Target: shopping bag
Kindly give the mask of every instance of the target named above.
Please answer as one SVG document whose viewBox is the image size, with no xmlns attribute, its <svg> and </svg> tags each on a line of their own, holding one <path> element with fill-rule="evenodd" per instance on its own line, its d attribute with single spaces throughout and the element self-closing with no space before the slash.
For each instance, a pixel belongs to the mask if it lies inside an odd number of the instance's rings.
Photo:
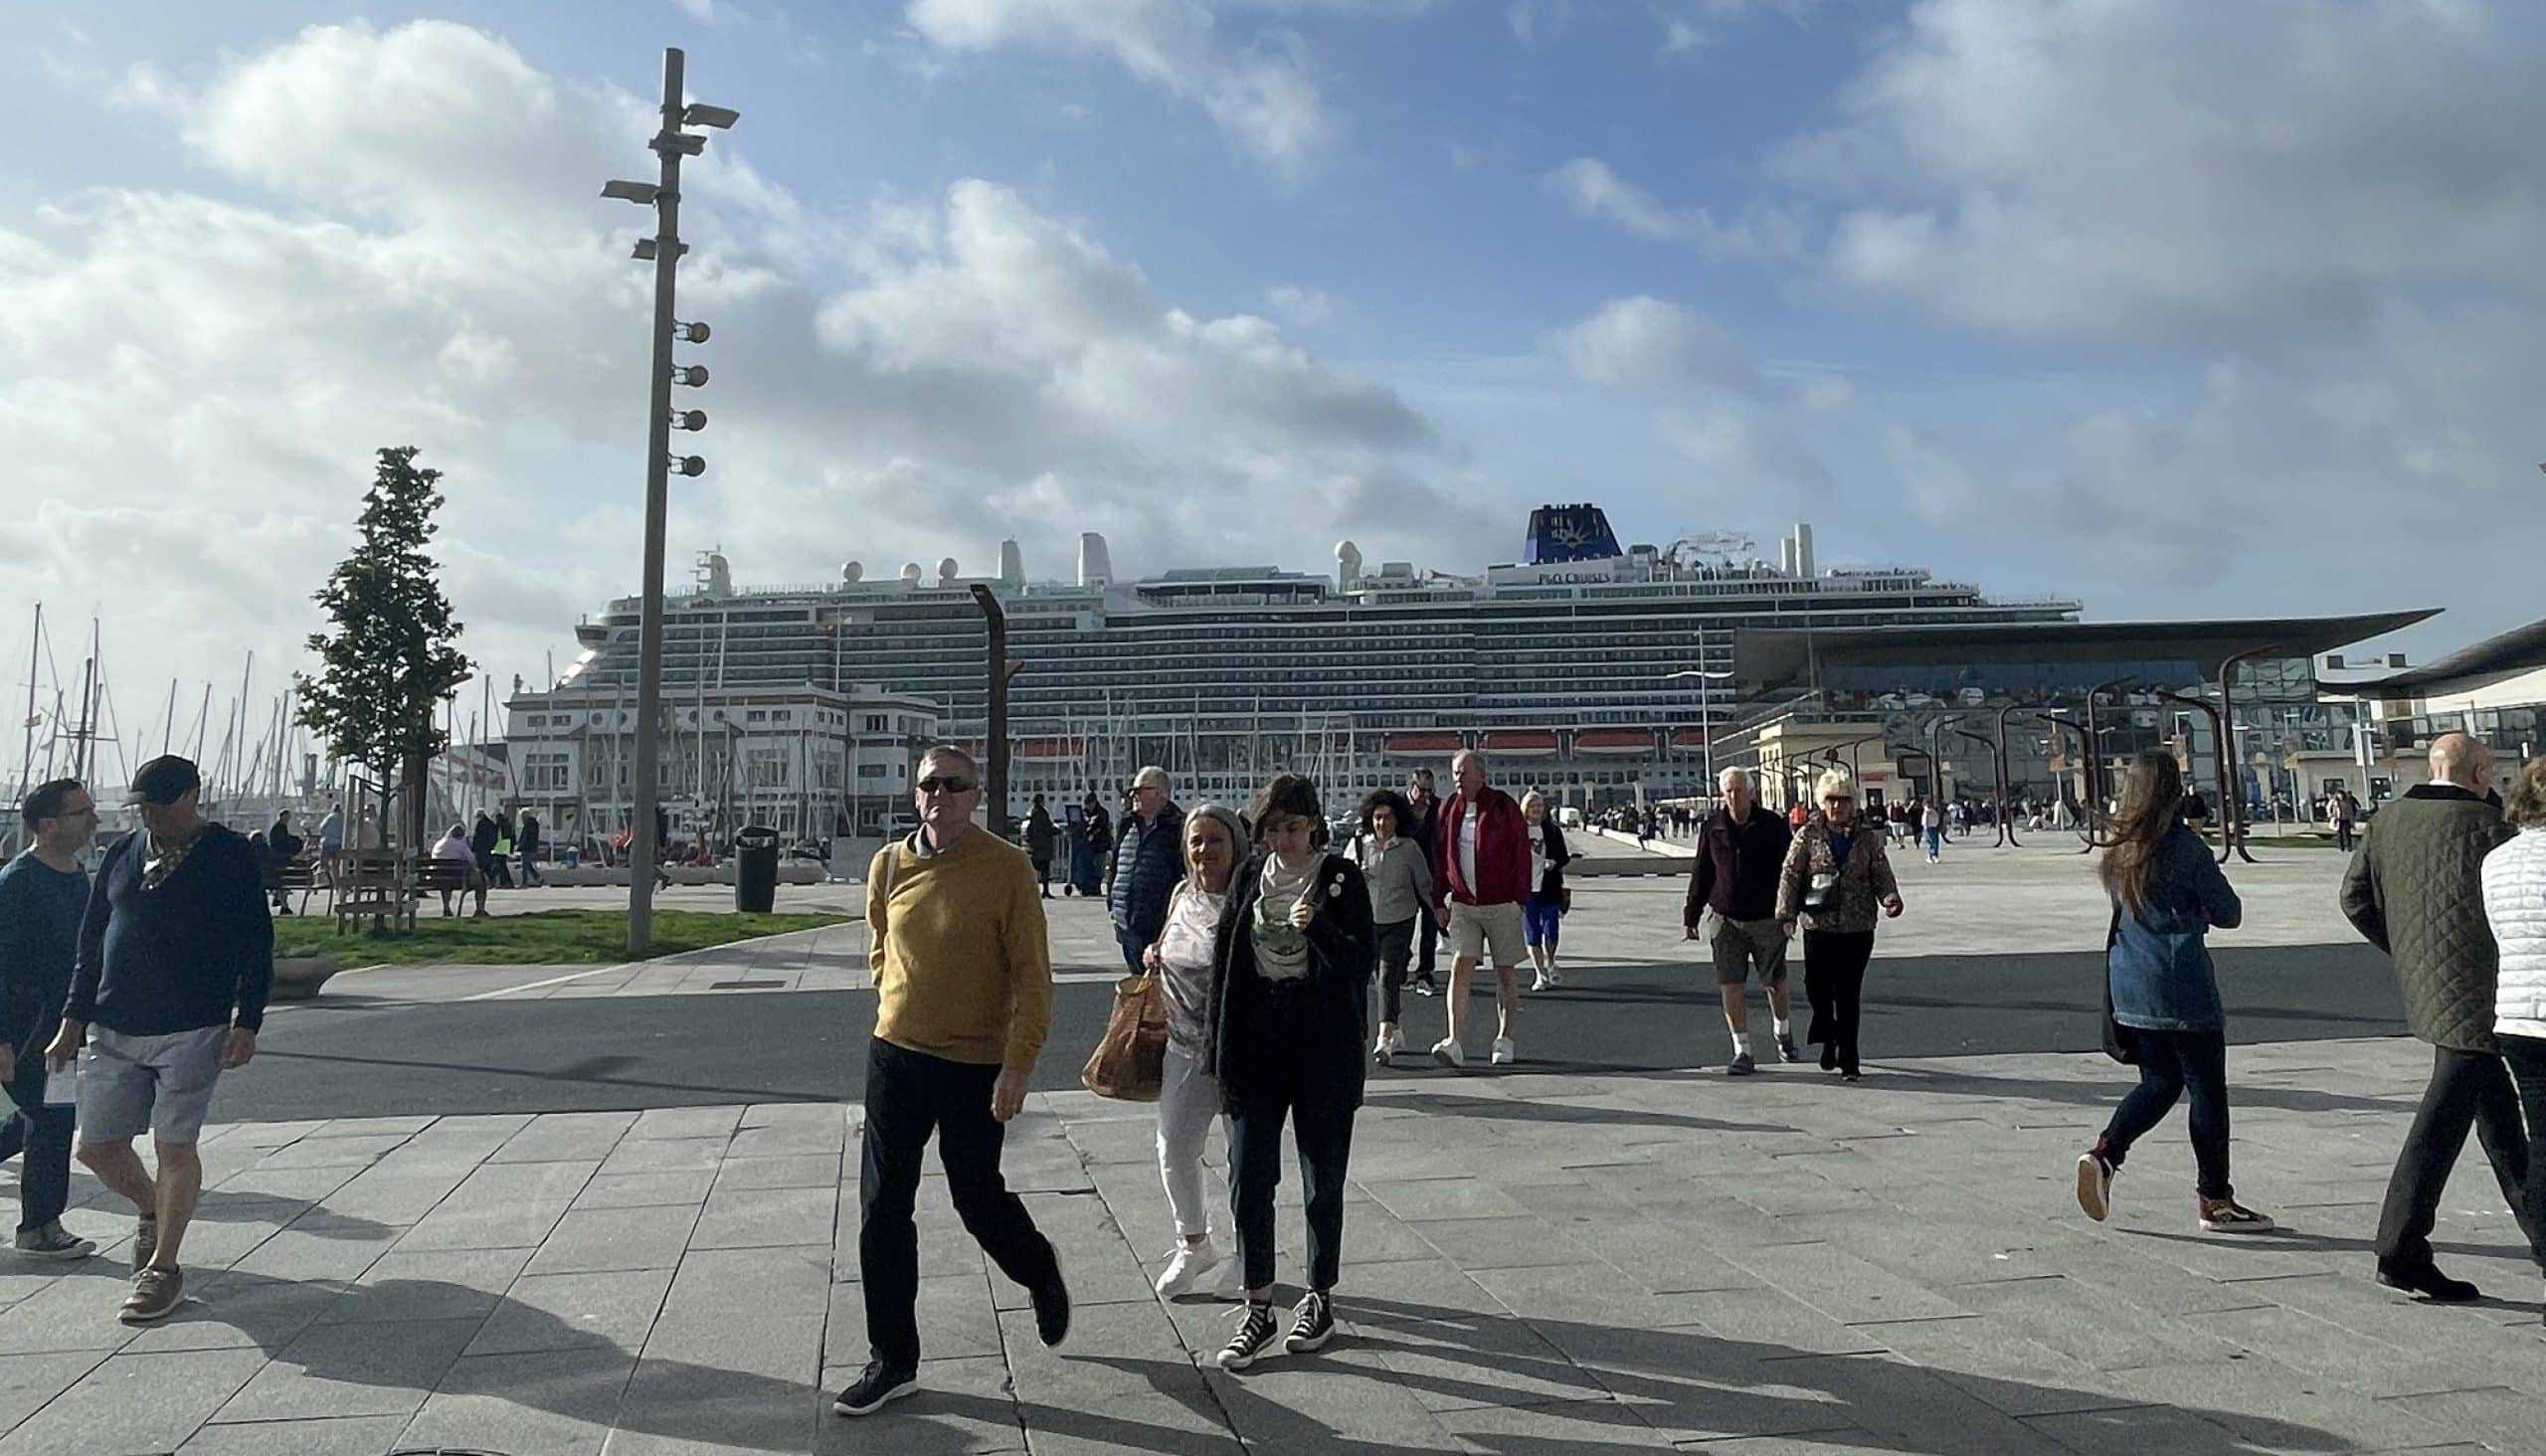
<svg viewBox="0 0 2546 1456">
<path fill-rule="evenodd" d="M 1114 1004 L 1106 1026 L 1082 1073 L 1082 1084 L 1097 1095 L 1118 1100 L 1156 1101 L 1160 1095 L 1168 1031 L 1166 1000 L 1154 975 L 1124 977 L 1116 986 Z"/>
</svg>

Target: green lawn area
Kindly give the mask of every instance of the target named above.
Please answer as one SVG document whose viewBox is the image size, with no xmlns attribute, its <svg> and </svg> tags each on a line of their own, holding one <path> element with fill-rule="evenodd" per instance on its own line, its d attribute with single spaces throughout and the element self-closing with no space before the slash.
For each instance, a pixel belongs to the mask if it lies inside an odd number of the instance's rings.
<svg viewBox="0 0 2546 1456">
<path fill-rule="evenodd" d="M 418 918 L 414 934 L 336 934 L 329 917 L 281 918 L 274 925 L 277 957 L 332 957 L 346 965 L 437 963 L 503 965 L 575 965 L 615 963 L 626 959 L 627 917 L 625 910 L 563 909 L 485 918 L 443 918 L 430 909 Z M 653 954 L 659 956 L 837 923 L 856 917 L 821 913 L 753 914 L 656 909 L 652 917 Z"/>
</svg>

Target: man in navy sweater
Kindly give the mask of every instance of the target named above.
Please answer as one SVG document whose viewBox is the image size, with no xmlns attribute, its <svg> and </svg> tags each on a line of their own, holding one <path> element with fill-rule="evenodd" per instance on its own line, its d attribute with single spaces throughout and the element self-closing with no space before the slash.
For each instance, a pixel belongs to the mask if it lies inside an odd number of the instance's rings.
<svg viewBox="0 0 2546 1456">
<path fill-rule="evenodd" d="M 196 1148 L 218 1074 L 252 1059 L 272 977 L 273 933 L 257 851 L 242 835 L 200 817 L 197 766 L 182 757 L 162 756 L 135 774 L 129 798 L 145 824 L 104 852 L 89 899 L 63 1024 L 47 1054 L 49 1065 L 81 1052 L 79 1161 L 140 1211 L 134 1246 L 135 1280 L 120 1317 L 128 1324 L 148 1324 L 175 1312 L 184 1297 L 178 1253 L 200 1193 L 202 1171 Z M 132 1146 L 145 1128 L 152 1132 L 159 1171 L 154 1181 Z"/>
<path fill-rule="evenodd" d="M 17 1111 L 0 1130 L 0 1160 L 23 1153 L 20 1219 L 13 1247 L 22 1255 L 61 1259 L 83 1258 L 95 1252 L 95 1243 L 69 1233 L 58 1220 L 68 1201 L 74 1111 L 47 1095 L 45 1058 L 39 1050 L 55 1037 L 70 983 L 90 883 L 79 857 L 93 833 L 97 819 L 90 794 L 78 780 L 64 779 L 42 784 L 25 797 L 21 813 L 31 844 L 0 872 L 0 1079 Z"/>
</svg>

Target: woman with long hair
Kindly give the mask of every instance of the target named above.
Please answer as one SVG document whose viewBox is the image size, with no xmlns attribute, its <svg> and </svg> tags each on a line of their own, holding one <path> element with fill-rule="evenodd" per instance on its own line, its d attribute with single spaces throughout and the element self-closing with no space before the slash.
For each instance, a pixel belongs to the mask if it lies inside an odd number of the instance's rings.
<svg viewBox="0 0 2546 1456">
<path fill-rule="evenodd" d="M 1331 1294 L 1340 1277 L 1345 1189 L 1354 1117 L 1363 1100 L 1366 988 L 1372 969 L 1372 925 L 1365 881 L 1350 858 L 1325 852 L 1326 823 L 1313 783 L 1285 773 L 1268 784 L 1251 806 L 1255 852 L 1235 873 L 1218 930 L 1207 1067 L 1219 1081 L 1231 1129 L 1230 1182 L 1246 1302 L 1237 1330 L 1214 1360 L 1222 1369 L 1242 1369 L 1264 1354 L 1276 1338 L 1271 1303 L 1275 1256 L 1274 1211 L 1284 1120 L 1291 1120 L 1306 1191 L 1308 1286 L 1282 1347 L 1294 1355 L 1322 1348 L 1336 1330 Z"/>
<path fill-rule="evenodd" d="M 1821 1045 L 1820 1067 L 1855 1083 L 1861 1075 L 1858 1036 L 1863 982 L 1873 949 L 1878 914 L 1897 918 L 1905 909 L 1888 855 L 1887 836 L 1875 822 L 1857 816 L 1856 784 L 1846 769 L 1834 767 L 1821 775 L 1814 789 L 1819 805 L 1792 838 L 1780 875 L 1775 916 L 1788 937 L 1800 926 L 1803 936 L 1805 990 L 1814 1013 L 1807 1038 Z"/>
<path fill-rule="evenodd" d="M 2262 1233 L 2273 1229 L 2273 1219 L 2237 1202 L 2230 1180 L 2230 1116 L 2225 1070 L 2224 1013 L 2205 934 L 2212 928 L 2233 929 L 2242 922 L 2242 904 L 2202 840 L 2183 820 L 2185 793 L 2180 771 L 2171 753 L 2137 754 L 2128 771 L 2098 874 L 2114 908 L 2107 946 L 2107 985 L 2113 1020 L 2139 1068 L 2140 1081 L 2117 1107 L 2101 1136 L 2077 1164 L 2077 1194 L 2083 1210 L 2099 1222 L 2109 1214 L 2111 1183 L 2130 1149 L 2189 1091 L 2199 1224 L 2212 1233 Z"/>
<path fill-rule="evenodd" d="M 1529 830 L 1532 867 L 1529 892 L 1523 903 L 1524 940 L 1535 970 L 1534 992 L 1544 992 L 1562 984 L 1556 961 L 1560 918 L 1565 912 L 1566 893 L 1562 870 L 1572 856 L 1542 793 L 1534 789 L 1523 796 L 1521 806 Z M 1639 822 L 1639 845 L 1652 837 L 1653 817 L 1649 808 Z"/>
<path fill-rule="evenodd" d="M 1179 1240 L 1155 1286 L 1160 1297 L 1172 1298 L 1191 1291 L 1205 1273 L 1221 1268 L 1220 1292 L 1234 1296 L 1236 1269 L 1212 1235 L 1210 1211 L 1202 1190 L 1202 1159 L 1211 1124 L 1221 1113 L 1221 1088 L 1204 1064 L 1210 1017 L 1210 991 L 1219 926 L 1244 835 L 1235 811 L 1207 802 L 1184 815 L 1182 833 L 1185 876 L 1172 891 L 1165 927 L 1143 956 L 1146 969 L 1158 979 L 1167 1003 L 1169 1035 L 1157 1108 L 1157 1155 Z"/>
<path fill-rule="evenodd" d="M 1403 1048 L 1400 1022 L 1402 991 L 1424 907 L 1430 903 L 1432 882 L 1426 847 L 1408 835 L 1416 811 L 1396 792 L 1381 788 L 1367 796 L 1361 807 L 1360 829 L 1353 846 L 1353 861 L 1362 870 L 1370 900 L 1379 985 L 1380 1014 L 1371 1054 L 1378 1065 L 1388 1066 Z"/>
</svg>

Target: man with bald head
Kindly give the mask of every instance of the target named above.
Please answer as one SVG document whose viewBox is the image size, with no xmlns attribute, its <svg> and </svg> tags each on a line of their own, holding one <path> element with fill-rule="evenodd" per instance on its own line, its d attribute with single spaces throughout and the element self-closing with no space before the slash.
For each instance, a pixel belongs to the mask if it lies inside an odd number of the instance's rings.
<svg viewBox="0 0 2546 1456">
<path fill-rule="evenodd" d="M 2350 862 L 2340 891 L 2343 913 L 2362 934 L 2392 957 L 2413 1034 L 2435 1045 L 2433 1074 L 2389 1183 L 2375 1245 L 2379 1283 L 2445 1303 L 2478 1299 L 2476 1286 L 2438 1271 L 2430 1240 L 2446 1182 L 2472 1127 L 2509 1203 L 2527 1224 L 2523 1192 L 2528 1161 L 2520 1104 L 2492 1031 L 2497 952 L 2483 909 L 2480 866 L 2487 853 L 2514 834 L 2490 786 L 2492 756 L 2483 744 L 2465 733 L 2448 733 L 2430 745 L 2431 780 L 2386 806 Z"/>
</svg>

